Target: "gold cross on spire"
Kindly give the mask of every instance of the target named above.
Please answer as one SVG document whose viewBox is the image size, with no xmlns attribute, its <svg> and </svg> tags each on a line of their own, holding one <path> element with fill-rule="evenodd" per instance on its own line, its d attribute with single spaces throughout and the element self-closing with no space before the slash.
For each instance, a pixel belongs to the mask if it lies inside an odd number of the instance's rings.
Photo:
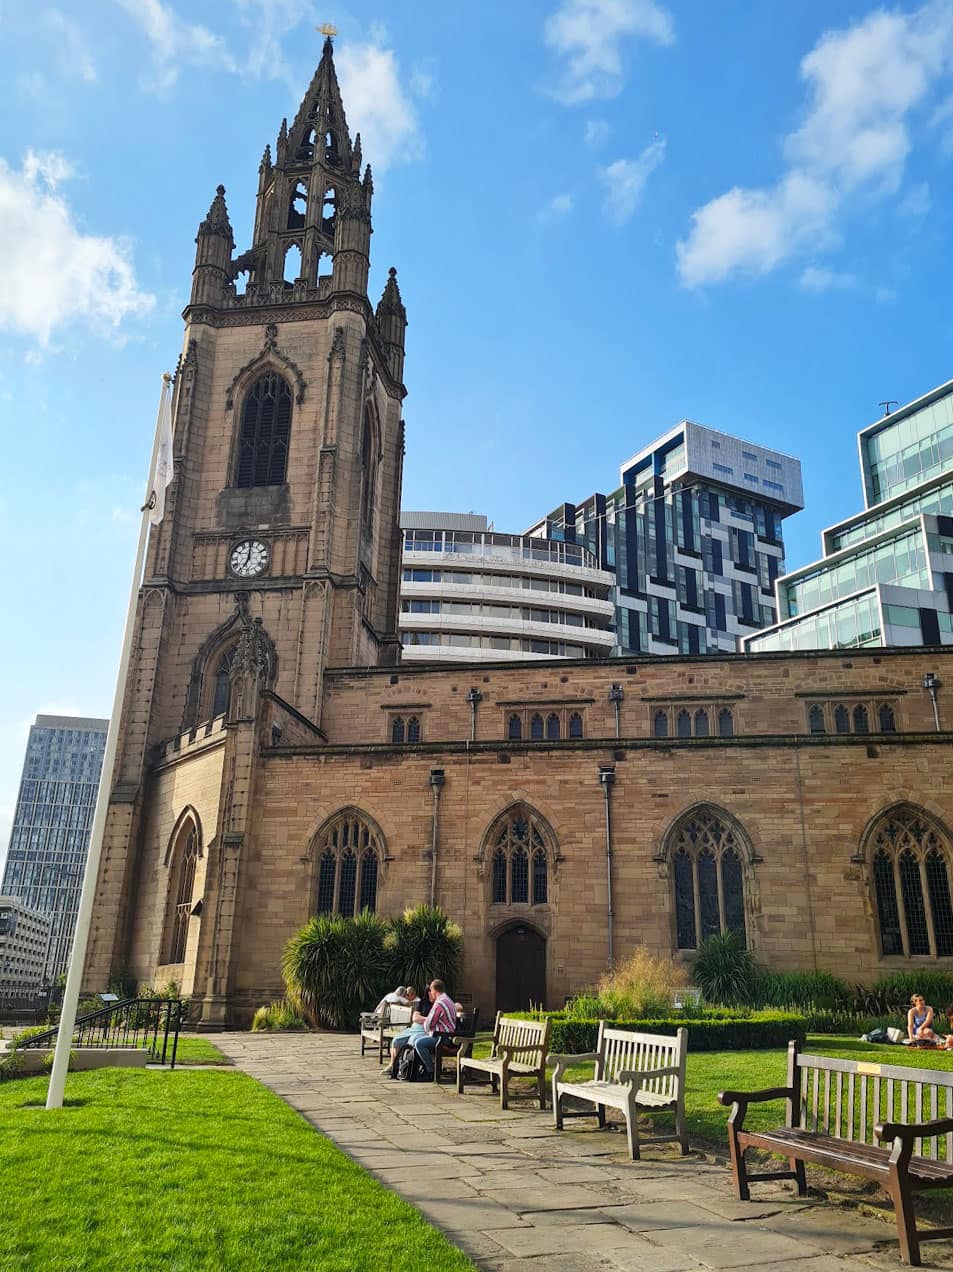
<svg viewBox="0 0 953 1272">
<path fill-rule="evenodd" d="M 337 34 L 337 28 L 332 24 L 326 23 L 316 28 L 319 33 L 328 38 L 333 39 Z"/>
</svg>

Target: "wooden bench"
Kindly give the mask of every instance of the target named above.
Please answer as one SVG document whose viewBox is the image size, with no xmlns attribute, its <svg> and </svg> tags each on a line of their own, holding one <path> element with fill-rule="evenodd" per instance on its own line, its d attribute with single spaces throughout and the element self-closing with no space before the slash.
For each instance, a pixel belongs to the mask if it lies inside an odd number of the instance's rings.
<svg viewBox="0 0 953 1272">
<path fill-rule="evenodd" d="M 788 1051 L 787 1086 L 752 1092 L 722 1091 L 719 1102 L 733 1107 L 728 1122 L 729 1149 L 739 1200 L 750 1200 L 750 1181 L 794 1178 L 799 1196 L 806 1195 L 805 1162 L 880 1182 L 891 1197 L 896 1212 L 901 1259 L 919 1267 L 921 1241 L 953 1237 L 953 1228 L 917 1231 L 913 1203 L 913 1192 L 953 1185 L 953 1072 L 838 1059 L 801 1053 L 793 1040 Z M 745 1130 L 744 1123 L 749 1104 L 782 1099 L 786 1104 L 785 1126 L 767 1131 Z M 788 1158 L 789 1169 L 750 1173 L 745 1160 L 746 1149 L 754 1147 Z"/>
<path fill-rule="evenodd" d="M 679 1142 L 683 1156 L 689 1151 L 684 1104 L 687 1031 L 684 1027 L 678 1029 L 675 1036 L 646 1034 L 611 1028 L 601 1020 L 596 1052 L 573 1055 L 549 1055 L 548 1063 L 555 1066 L 552 1076 L 553 1111 L 556 1129 L 561 1129 L 565 1117 L 597 1116 L 601 1128 L 606 1124 L 606 1107 L 618 1108 L 625 1115 L 629 1147 L 633 1160 L 640 1157 L 639 1109 L 674 1110 L 675 1134 L 642 1138 L 641 1143 Z M 565 1081 L 562 1076 L 567 1067 L 594 1060 L 594 1077 L 588 1080 Z M 569 1095 L 594 1105 L 593 1110 L 569 1111 L 562 1108 L 562 1100 Z"/>
<path fill-rule="evenodd" d="M 411 1005 L 385 1004 L 383 1012 L 379 1015 L 371 1012 L 362 1013 L 360 1026 L 361 1052 L 362 1058 L 369 1044 L 377 1049 L 379 1064 L 383 1063 L 385 1052 L 389 1052 L 391 1039 L 398 1033 L 408 1028 L 412 1022 L 414 1007 Z"/>
<path fill-rule="evenodd" d="M 546 1059 L 552 1021 L 529 1021 L 506 1016 L 497 1012 L 490 1056 L 478 1059 L 472 1056 L 472 1041 L 464 1045 L 457 1061 L 457 1093 L 464 1094 L 466 1070 L 471 1070 L 490 1074 L 494 1091 L 499 1090 L 501 1108 L 507 1109 L 509 1096 L 508 1087 L 510 1076 L 535 1077 L 540 1108 L 545 1109 L 546 1091 Z"/>
</svg>

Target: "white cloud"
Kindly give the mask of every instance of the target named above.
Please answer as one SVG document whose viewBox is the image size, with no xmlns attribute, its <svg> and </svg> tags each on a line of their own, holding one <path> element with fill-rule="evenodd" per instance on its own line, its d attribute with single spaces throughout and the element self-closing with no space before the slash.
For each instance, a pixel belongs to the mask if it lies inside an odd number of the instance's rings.
<svg viewBox="0 0 953 1272">
<path fill-rule="evenodd" d="M 605 143 L 611 131 L 609 124 L 604 119 L 594 119 L 587 122 L 584 132 L 584 143 L 595 148 Z"/>
<path fill-rule="evenodd" d="M 569 214 L 573 210 L 574 202 L 572 194 L 564 193 L 555 196 L 539 211 L 537 219 L 543 222 L 559 219 Z"/>
<path fill-rule="evenodd" d="M 376 38 L 367 44 L 348 43 L 336 50 L 335 61 L 350 131 L 361 133 L 364 156 L 377 172 L 393 164 L 419 159 L 424 152 L 418 116 L 413 103 L 401 84 L 398 63 L 394 52 Z"/>
<path fill-rule="evenodd" d="M 634 213 L 650 174 L 665 160 L 666 140 L 656 140 L 643 150 L 636 159 L 620 159 L 598 171 L 605 190 L 605 211 L 610 220 L 617 225 L 625 223 Z"/>
<path fill-rule="evenodd" d="M 166 93 L 176 83 L 181 65 L 208 66 L 235 72 L 236 65 L 222 38 L 203 26 L 183 21 L 168 4 L 160 0 L 114 0 L 141 29 L 153 47 L 153 75 L 144 79 L 142 86 Z"/>
<path fill-rule="evenodd" d="M 803 290 L 817 294 L 833 290 L 851 290 L 858 284 L 855 276 L 846 272 L 839 272 L 825 267 L 812 265 L 804 269 L 799 280 L 799 285 Z"/>
<path fill-rule="evenodd" d="M 852 193 L 863 190 L 868 200 L 897 191 L 911 146 L 910 115 L 950 70 L 953 57 L 953 4 L 948 0 L 934 0 L 912 14 L 878 11 L 846 28 L 826 33 L 802 60 L 800 70 L 809 92 L 803 124 L 783 141 L 788 168 L 775 185 L 757 189 L 734 188 L 693 212 L 690 234 L 677 244 L 678 269 L 683 283 L 690 287 L 724 280 L 735 274 L 764 274 L 803 251 L 829 241 L 835 233 L 837 216 Z"/>
<path fill-rule="evenodd" d="M 92 53 L 83 30 L 58 9 L 51 9 L 44 16 L 44 22 L 55 42 L 58 50 L 58 63 L 62 71 L 67 75 L 75 75 L 87 83 L 97 82 L 97 72 Z"/>
<path fill-rule="evenodd" d="M 566 60 L 562 73 L 551 94 L 566 104 L 575 104 L 593 99 L 614 97 L 621 91 L 624 81 L 623 45 L 627 39 L 645 39 L 661 45 L 670 45 L 674 40 L 674 26 L 669 12 L 654 0 L 561 0 L 559 8 L 547 18 L 544 27 L 544 43 Z"/>
<path fill-rule="evenodd" d="M 17 245 L 7 256 L 4 287 L 0 291 L 0 328 L 26 335 L 46 347 L 54 331 L 76 323 L 115 329 L 128 317 L 149 312 L 155 299 L 138 288 L 127 242 L 83 233 L 76 225 L 72 211 L 56 188 L 74 172 L 71 163 L 60 154 L 36 154 L 30 151 L 19 172 L 0 160 L 0 242 Z"/>
</svg>

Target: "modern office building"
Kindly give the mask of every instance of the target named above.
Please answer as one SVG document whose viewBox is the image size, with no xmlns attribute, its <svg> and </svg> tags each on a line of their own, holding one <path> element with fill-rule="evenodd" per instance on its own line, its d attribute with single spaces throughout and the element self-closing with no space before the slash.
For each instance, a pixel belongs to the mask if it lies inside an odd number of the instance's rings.
<svg viewBox="0 0 953 1272">
<path fill-rule="evenodd" d="M 778 622 L 768 629 L 748 637 L 743 648 L 754 652 L 906 645 L 953 645 L 953 381 L 949 381 L 863 429 L 858 437 L 865 510 L 822 532 L 823 558 L 777 579 Z"/>
<path fill-rule="evenodd" d="M 614 574 L 616 654 L 734 652 L 741 637 L 776 621 L 774 582 L 783 569 L 782 521 L 804 505 L 799 460 L 685 420 L 620 466 L 619 488 L 609 495 L 595 493 L 581 504 L 562 504 L 526 533 L 533 537 L 585 547 L 601 568 Z"/>
<path fill-rule="evenodd" d="M 482 661 L 602 657 L 612 652 L 614 607 L 610 594 L 614 581 L 585 546 L 493 532 L 485 516 L 428 512 L 402 512 L 403 558 L 399 625 L 404 661 Z"/>
<path fill-rule="evenodd" d="M 16 897 L 0 895 L 0 1003 L 31 998 L 41 994 L 47 986 L 47 956 L 51 924 L 50 917 L 27 907 Z"/>
<path fill-rule="evenodd" d="M 49 916 L 50 927 L 47 974 L 51 981 L 68 966 L 108 725 L 108 720 L 60 716 L 38 715 L 29 735 L 1 892 L 16 898 L 27 909 Z"/>
</svg>

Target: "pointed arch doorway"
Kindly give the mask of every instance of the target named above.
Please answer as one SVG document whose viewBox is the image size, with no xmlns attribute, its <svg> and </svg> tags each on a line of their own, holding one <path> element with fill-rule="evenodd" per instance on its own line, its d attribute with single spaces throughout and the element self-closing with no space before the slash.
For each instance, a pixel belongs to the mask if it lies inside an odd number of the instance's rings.
<svg viewBox="0 0 953 1272">
<path fill-rule="evenodd" d="M 496 1007 L 499 1012 L 527 1009 L 531 1006 L 546 1006 L 546 938 L 528 923 L 517 922 L 503 929 L 496 937 Z"/>
</svg>

